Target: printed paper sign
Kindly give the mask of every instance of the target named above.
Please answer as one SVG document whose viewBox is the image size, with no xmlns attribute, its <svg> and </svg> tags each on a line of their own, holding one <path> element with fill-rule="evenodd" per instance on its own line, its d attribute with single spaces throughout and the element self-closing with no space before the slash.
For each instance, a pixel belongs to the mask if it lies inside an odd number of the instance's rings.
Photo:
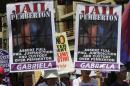
<svg viewBox="0 0 130 86">
<path fill-rule="evenodd" d="M 83 4 L 79 4 L 77 5 L 76 16 L 76 22 L 75 41 L 75 49 L 74 53 L 75 63 L 75 68 L 89 70 L 95 70 L 100 69 L 98 70 L 113 71 L 118 71 L 120 68 L 120 49 L 121 23 L 121 6 L 102 5 L 93 5 Z"/>
<path fill-rule="evenodd" d="M 53 1 L 37 1 L 33 2 L 28 2 L 9 4 L 7 6 L 7 17 L 8 21 L 9 37 L 9 45 L 10 67 L 10 71 L 13 72 L 32 71 L 42 69 L 51 69 L 56 68 L 56 63 L 54 54 L 55 50 L 53 45 L 55 44 L 55 34 L 54 36 L 55 31 L 54 18 L 54 14 Z"/>
<path fill-rule="evenodd" d="M 9 55 L 7 51 L 5 50 L 0 50 L 0 67 L 3 67 L 6 73 L 10 72 L 9 71 Z"/>
<path fill-rule="evenodd" d="M 56 33 L 56 43 L 57 55 L 57 59 L 58 73 L 61 74 L 72 72 L 74 71 L 72 60 L 69 48 L 68 43 L 67 37 L 65 32 L 61 32 L 63 33 Z"/>
</svg>

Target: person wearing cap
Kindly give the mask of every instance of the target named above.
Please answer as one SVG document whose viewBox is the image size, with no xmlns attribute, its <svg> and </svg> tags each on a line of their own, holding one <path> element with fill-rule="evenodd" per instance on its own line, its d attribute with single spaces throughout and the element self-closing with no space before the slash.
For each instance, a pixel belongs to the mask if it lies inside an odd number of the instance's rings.
<svg viewBox="0 0 130 86">
<path fill-rule="evenodd" d="M 93 78 L 91 79 L 96 79 L 97 77 L 97 75 L 95 71 L 91 71 L 89 77 Z"/>
<path fill-rule="evenodd" d="M 43 82 L 38 84 L 37 86 L 65 86 L 65 84 L 59 80 L 58 79 L 59 76 L 57 70 L 47 70 L 43 73 L 42 74 L 43 79 L 44 78 Z"/>
<path fill-rule="evenodd" d="M 123 81 L 126 79 L 126 72 L 127 74 L 126 67 L 123 65 L 121 65 L 120 71 L 116 73 L 116 81 L 111 84 L 111 86 L 129 86 L 127 82 Z"/>
<path fill-rule="evenodd" d="M 91 77 L 89 76 L 91 71 L 87 70 L 81 70 L 81 76 L 76 79 L 73 80 L 73 82 L 72 86 L 98 86 L 97 80 L 89 78 Z"/>
<path fill-rule="evenodd" d="M 102 75 L 100 71 L 98 70 L 94 71 L 91 71 L 90 75 L 88 76 L 92 79 L 93 79 L 97 80 L 98 84 L 98 86 L 102 86 L 102 81 L 101 83 L 102 79 Z"/>
</svg>

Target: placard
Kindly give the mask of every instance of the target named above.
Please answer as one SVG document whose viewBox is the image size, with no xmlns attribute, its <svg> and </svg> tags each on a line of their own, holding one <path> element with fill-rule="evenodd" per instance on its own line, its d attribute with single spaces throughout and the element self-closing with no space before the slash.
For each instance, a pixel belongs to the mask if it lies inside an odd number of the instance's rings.
<svg viewBox="0 0 130 86">
<path fill-rule="evenodd" d="M 53 45 L 55 44 L 55 37 L 54 33 L 55 33 L 54 14 L 53 1 L 35 1 L 31 2 L 16 3 L 8 4 L 7 7 L 7 18 L 8 22 L 9 38 L 9 47 L 10 65 L 10 71 L 13 72 L 17 72 L 32 71 L 42 69 L 52 69 L 56 68 L 56 61 L 54 57 L 55 50 Z"/>
<path fill-rule="evenodd" d="M 83 4 L 79 4 L 77 5 L 76 16 L 76 21 L 75 40 L 75 48 L 74 52 L 75 64 L 75 68 L 81 69 L 84 70 L 94 70 L 111 71 L 118 71 L 120 68 L 120 47 L 121 29 L 121 6 L 113 5 L 105 5 Z"/>
</svg>

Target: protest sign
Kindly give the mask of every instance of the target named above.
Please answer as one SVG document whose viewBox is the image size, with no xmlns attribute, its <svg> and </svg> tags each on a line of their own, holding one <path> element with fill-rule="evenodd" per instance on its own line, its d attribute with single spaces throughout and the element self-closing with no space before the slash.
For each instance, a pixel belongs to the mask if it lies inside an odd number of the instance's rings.
<svg viewBox="0 0 130 86">
<path fill-rule="evenodd" d="M 56 33 L 56 42 L 57 56 L 57 62 L 58 72 L 59 74 L 63 74 L 71 72 L 75 71 L 74 70 L 72 60 L 69 48 L 67 37 L 65 32 L 61 32 L 63 33 Z"/>
<path fill-rule="evenodd" d="M 76 16 L 76 21 L 75 40 L 75 49 L 74 53 L 75 63 L 75 68 L 89 70 L 96 70 L 113 71 L 118 71 L 120 68 L 120 47 L 121 29 L 121 6 L 113 5 L 96 5 L 92 4 L 88 5 L 89 4 L 83 4 L 81 3 L 77 5 Z"/>
<path fill-rule="evenodd" d="M 7 19 L 8 23 L 9 39 L 9 46 L 10 64 L 10 71 L 13 72 L 17 72 L 32 71 L 42 69 L 51 69 L 56 68 L 56 63 L 54 54 L 55 50 L 53 45 L 55 44 L 55 37 L 54 33 L 55 33 L 54 14 L 53 1 L 33 1 L 35 2 L 30 2 L 16 3 L 8 4 L 6 8 L 7 8 Z"/>
</svg>

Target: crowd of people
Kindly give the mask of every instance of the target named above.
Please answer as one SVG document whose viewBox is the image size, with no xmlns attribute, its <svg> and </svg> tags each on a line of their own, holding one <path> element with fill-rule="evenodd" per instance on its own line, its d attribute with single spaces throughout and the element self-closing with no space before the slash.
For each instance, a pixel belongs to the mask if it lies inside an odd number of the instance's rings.
<svg viewBox="0 0 130 86">
<path fill-rule="evenodd" d="M 103 71 L 95 70 L 96 71 L 88 70 L 80 70 L 80 73 L 77 74 L 76 72 L 77 70 L 75 72 L 66 74 L 64 75 L 59 75 L 57 71 L 58 70 L 51 70 L 41 71 L 43 72 L 40 77 L 35 86 L 130 86 L 130 76 L 127 75 L 128 70 L 126 68 L 124 65 L 121 65 L 120 71 L 117 71 L 105 72 L 106 74 L 106 76 L 103 76 Z M 126 21 L 130 21 L 129 13 L 130 8 L 130 4 L 129 4 L 128 5 L 125 7 L 129 9 L 125 9 L 123 14 L 122 15 L 122 31 L 130 32 L 129 31 L 129 27 L 127 27 L 128 22 Z M 6 74 L 3 67 L 0 67 L 0 86 L 14 86 L 12 85 L 8 85 L 8 82 L 5 81 Z M 123 43 L 125 43 L 126 46 L 123 51 L 120 52 L 125 52 L 124 50 L 126 49 L 127 51 L 127 48 L 129 53 L 130 51 L 128 43 L 130 43 L 129 42 L 126 38 Z M 95 45 L 95 39 L 90 39 L 92 44 L 91 48 L 93 45 Z M 130 37 L 130 35 L 128 35 L 124 33 L 125 34 L 122 34 L 124 38 Z M 91 37 L 97 35 L 94 33 L 92 34 L 88 31 L 88 34 L 91 34 Z M 40 42 L 35 42 L 31 45 L 34 47 L 36 47 L 35 43 L 39 43 Z M 29 28 L 27 24 L 26 23 L 24 29 Z M 93 26 L 94 30 L 96 30 L 97 26 Z M 28 41 L 29 40 L 24 40 L 25 43 L 27 41 L 28 45 L 30 42 L 28 43 Z M 25 35 L 24 31 L 20 33 L 23 35 L 23 34 Z M 38 32 L 40 31 L 35 31 L 35 27 L 32 28 L 34 28 L 34 32 Z M 125 58 L 122 56 L 125 54 L 122 54 L 121 58 Z M 50 40 L 46 41 L 46 42 L 50 43 L 52 42 L 47 42 Z M 15 30 L 14 28 L 14 32 L 16 32 Z M 97 31 L 93 31 L 91 32 L 95 32 Z M 46 34 L 50 34 L 48 33 L 46 32 Z M 32 34 L 32 38 L 34 38 L 33 36 Z M 23 44 L 27 45 L 26 43 Z M 126 78 L 129 77 L 129 79 Z M 129 3 L 130 3 L 130 1 L 130 0 L 129 1 Z M 127 29 L 128 31 L 125 30 Z M 41 47 L 40 44 L 39 46 Z M 26 32 L 28 32 L 27 30 Z M 44 30 L 43 32 L 45 32 Z M 50 32 L 49 30 L 48 32 Z M 85 42 L 87 42 L 86 40 Z M 43 43 L 45 44 L 47 43 Z M 99 44 L 101 44 L 100 42 Z M 110 42 L 109 44 L 111 44 Z M 26 47 L 25 45 L 24 47 Z M 17 49 L 16 47 L 15 49 Z M 81 43 L 82 45 L 82 42 Z"/>
<path fill-rule="evenodd" d="M 63 75 L 59 75 L 57 70 L 47 70 L 41 72 L 43 72 L 40 77 L 36 84 L 34 85 L 37 86 L 130 86 L 130 82 L 129 81 L 126 77 L 129 77 L 129 79 L 130 79 L 130 77 L 130 76 L 128 76 L 127 76 L 127 72 L 128 72 L 125 66 L 123 65 L 121 65 L 121 67 L 120 71 L 106 72 L 107 76 L 108 77 L 104 76 L 106 77 L 103 76 L 103 72 L 99 71 L 81 70 L 80 73 L 77 73 L 76 71 L 73 73 L 71 73 Z M 0 86 L 12 86 L 14 85 L 9 85 L 7 81 L 5 81 L 5 75 L 4 68 L 2 67 L 0 67 Z M 73 75 L 73 79 L 72 77 Z"/>
<path fill-rule="evenodd" d="M 130 76 L 127 76 L 127 72 L 128 72 L 125 66 L 123 65 L 121 65 L 121 69 L 120 71 L 106 72 L 107 78 L 106 76 L 104 77 L 102 72 L 100 71 L 95 71 L 85 70 L 81 70 L 80 73 L 76 74 L 78 73 L 71 74 L 73 73 L 69 74 L 67 74 L 64 76 L 58 75 L 58 72 L 55 70 L 50 70 L 44 71 L 44 74 L 42 74 L 39 80 L 36 84 L 35 86 L 130 86 L 130 84 L 128 80 L 126 80 L 126 77 L 130 77 Z M 71 79 L 71 76 L 76 76 L 75 78 Z"/>
</svg>

